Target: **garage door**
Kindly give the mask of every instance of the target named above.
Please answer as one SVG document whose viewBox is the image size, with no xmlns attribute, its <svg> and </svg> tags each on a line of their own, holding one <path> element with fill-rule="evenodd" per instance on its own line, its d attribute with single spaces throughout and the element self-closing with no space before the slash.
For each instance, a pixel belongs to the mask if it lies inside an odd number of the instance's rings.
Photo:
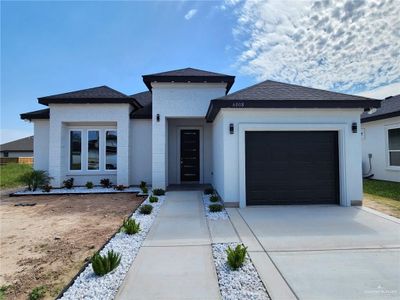
<svg viewBox="0 0 400 300">
<path fill-rule="evenodd" d="M 247 205 L 294 204 L 339 204 L 338 148 L 338 137 L 337 132 L 331 131 L 249 131 L 245 133 L 246 151 L 246 197 Z"/>
</svg>

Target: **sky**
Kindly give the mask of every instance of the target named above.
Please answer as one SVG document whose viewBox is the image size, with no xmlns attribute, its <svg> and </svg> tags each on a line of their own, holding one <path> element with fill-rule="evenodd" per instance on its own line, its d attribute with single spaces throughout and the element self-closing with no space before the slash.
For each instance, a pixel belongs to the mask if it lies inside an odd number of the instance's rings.
<svg viewBox="0 0 400 300">
<path fill-rule="evenodd" d="M 203 69 L 237 76 L 231 92 L 268 79 L 342 92 L 380 98 L 400 93 L 400 6 L 398 0 L 338 0 L 316 1 L 282 0 L 259 1 L 247 0 L 228 0 L 224 1 L 73 1 L 54 1 L 50 2 L 28 1 L 1 1 L 1 122 L 0 143 L 33 134 L 33 125 L 20 119 L 18 114 L 44 108 L 37 103 L 37 98 L 44 96 L 103 85 L 107 85 L 128 95 L 146 90 L 141 75 L 188 67 Z"/>
</svg>

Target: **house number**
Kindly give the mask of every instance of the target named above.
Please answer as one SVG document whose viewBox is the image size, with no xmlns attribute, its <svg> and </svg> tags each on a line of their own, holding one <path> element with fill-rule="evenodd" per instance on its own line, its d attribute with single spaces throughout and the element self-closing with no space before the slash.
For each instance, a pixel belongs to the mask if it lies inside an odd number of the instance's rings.
<svg viewBox="0 0 400 300">
<path fill-rule="evenodd" d="M 232 102 L 232 107 L 239 108 L 246 106 L 244 104 L 244 102 L 234 102 L 233 104 Z"/>
</svg>

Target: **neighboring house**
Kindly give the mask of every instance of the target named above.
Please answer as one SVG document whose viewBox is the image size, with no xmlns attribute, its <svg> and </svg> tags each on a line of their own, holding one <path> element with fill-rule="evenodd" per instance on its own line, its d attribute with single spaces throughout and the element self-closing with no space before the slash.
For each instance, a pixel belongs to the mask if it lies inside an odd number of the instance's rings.
<svg viewBox="0 0 400 300">
<path fill-rule="evenodd" d="M 0 157 L 8 157 L 12 158 L 21 157 L 33 157 L 33 143 L 34 139 L 33 136 L 23 138 L 0 145 Z"/>
<path fill-rule="evenodd" d="M 359 202 L 362 198 L 360 114 L 366 109 L 379 107 L 379 100 L 337 93 L 267 80 L 263 82 L 231 94 L 227 94 L 234 83 L 234 76 L 189 68 L 142 76 L 148 91 L 128 96 L 105 86 L 40 98 L 39 103 L 48 106 L 48 109 L 22 114 L 21 118 L 33 121 L 35 136 L 35 168 L 48 170 L 53 179 L 52 185 L 59 188 L 65 178 L 74 177 L 79 186 L 90 180 L 97 184 L 101 178 L 108 177 L 114 183 L 126 185 L 138 185 L 142 179 L 157 188 L 165 188 L 173 184 L 200 183 L 211 183 L 228 206 L 263 204 L 300 204 L 333 203 L 349 206 L 354 201 Z"/>
<path fill-rule="evenodd" d="M 363 172 L 365 177 L 371 177 L 375 179 L 394 181 L 400 182 L 400 95 L 388 97 L 381 102 L 381 107 L 375 111 L 366 112 L 362 114 L 361 119 L 362 125 L 362 148 Z"/>
</svg>

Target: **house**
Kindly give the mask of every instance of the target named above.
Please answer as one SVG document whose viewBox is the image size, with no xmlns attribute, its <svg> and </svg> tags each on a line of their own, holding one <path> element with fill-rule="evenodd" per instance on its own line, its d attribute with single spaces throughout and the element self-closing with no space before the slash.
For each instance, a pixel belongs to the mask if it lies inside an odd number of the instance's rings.
<svg viewBox="0 0 400 300">
<path fill-rule="evenodd" d="M 28 157 L 33 157 L 33 143 L 34 139 L 33 136 L 29 136 L 21 139 L 16 140 L 0 145 L 0 157 L 6 157 L 4 158 L 11 157 L 9 158 Z"/>
<path fill-rule="evenodd" d="M 228 75 L 189 68 L 142 76 L 148 91 L 128 96 L 105 86 L 39 98 L 37 102 L 49 108 L 22 114 L 20 118 L 34 122 L 35 144 L 35 168 L 48 170 L 53 179 L 52 186 L 59 187 L 65 178 L 74 177 L 77 184 L 82 185 L 88 180 L 98 183 L 101 178 L 108 177 L 116 184 L 137 185 L 142 179 L 157 188 L 166 188 L 171 184 L 211 183 L 224 201 L 227 206 L 266 204 L 317 204 L 332 203 L 348 206 L 361 200 L 362 194 L 360 115 L 366 109 L 379 107 L 381 101 L 267 80 L 234 93 L 228 94 L 236 77 Z"/>
<path fill-rule="evenodd" d="M 363 171 L 364 177 L 371 177 L 375 179 L 400 182 L 400 95 L 389 97 L 383 100 L 380 108 L 362 114 L 361 118 L 362 134 L 362 149 Z"/>
</svg>

